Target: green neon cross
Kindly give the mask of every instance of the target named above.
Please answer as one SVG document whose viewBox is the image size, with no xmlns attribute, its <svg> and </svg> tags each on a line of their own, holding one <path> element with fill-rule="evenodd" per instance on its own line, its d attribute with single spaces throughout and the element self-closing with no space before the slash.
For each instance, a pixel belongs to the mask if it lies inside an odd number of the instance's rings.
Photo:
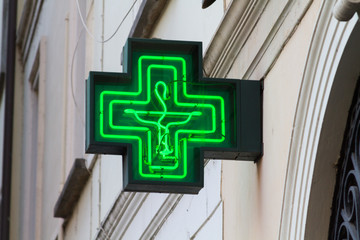
<svg viewBox="0 0 360 240">
<path fill-rule="evenodd" d="M 185 59 L 181 57 L 141 55 L 137 61 L 137 89 L 133 91 L 121 91 L 103 90 L 100 95 L 100 136 L 106 139 L 133 140 L 139 145 L 138 162 L 140 176 L 146 178 L 157 178 L 182 179 L 186 177 L 188 164 L 187 149 L 188 142 L 217 143 L 223 142 L 225 138 L 225 114 L 224 99 L 220 96 L 188 94 L 187 68 Z M 202 128 L 197 128 L 191 125 L 195 121 L 210 121 Z M 109 115 L 109 131 L 105 131 L 106 119 L 105 113 Z M 156 78 L 156 72 L 161 74 L 164 79 Z M 219 107 L 218 109 L 209 102 L 216 102 Z M 128 122 L 133 123 L 130 127 Z"/>
<path fill-rule="evenodd" d="M 255 161 L 262 155 L 261 116 L 261 85 L 259 81 L 252 81 L 228 79 L 211 79 L 202 77 L 202 48 L 200 42 L 193 42 L 158 40 L 129 39 L 124 49 L 124 73 L 90 72 L 87 82 L 86 139 L 86 153 L 116 154 L 123 155 L 123 172 L 124 190 L 187 193 L 198 193 L 202 187 L 204 171 L 203 164 L 204 158 L 217 159 L 238 159 Z"/>
</svg>

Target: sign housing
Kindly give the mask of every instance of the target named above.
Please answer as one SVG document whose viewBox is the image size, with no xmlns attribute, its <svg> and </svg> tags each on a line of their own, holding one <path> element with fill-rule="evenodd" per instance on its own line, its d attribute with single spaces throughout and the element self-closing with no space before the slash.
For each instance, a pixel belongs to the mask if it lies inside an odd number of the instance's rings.
<svg viewBox="0 0 360 240">
<path fill-rule="evenodd" d="M 256 161 L 262 154 L 261 107 L 261 82 L 229 79 L 202 78 L 202 46 L 199 42 L 129 39 L 124 48 L 124 73 L 90 72 L 87 82 L 86 145 L 86 153 L 119 154 L 123 155 L 124 190 L 133 191 L 191 193 L 198 193 L 203 186 L 204 158 L 242 160 Z"/>
</svg>

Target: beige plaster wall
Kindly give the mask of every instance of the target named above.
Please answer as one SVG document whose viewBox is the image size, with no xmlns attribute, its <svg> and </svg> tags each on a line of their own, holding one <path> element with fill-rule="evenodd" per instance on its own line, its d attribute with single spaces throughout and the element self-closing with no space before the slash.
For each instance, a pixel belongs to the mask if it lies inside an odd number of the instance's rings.
<svg viewBox="0 0 360 240">
<path fill-rule="evenodd" d="M 280 225 L 285 179 L 295 113 L 308 50 L 319 10 L 321 0 L 313 2 L 294 34 L 285 46 L 279 57 L 271 70 L 264 80 L 263 125 L 264 157 L 256 164 L 249 162 L 223 161 L 222 170 L 222 196 L 224 203 L 224 239 L 278 239 Z M 236 64 L 230 72 L 230 76 L 236 76 Z"/>
<path fill-rule="evenodd" d="M 205 51 L 215 32 L 224 14 L 223 5 L 223 1 L 216 1 L 209 7 L 205 9 L 201 9 L 201 1 L 185 0 L 169 2 L 154 30 L 151 37 L 156 38 L 176 40 L 195 41 L 201 41 L 203 44 L 203 52 Z"/>
</svg>

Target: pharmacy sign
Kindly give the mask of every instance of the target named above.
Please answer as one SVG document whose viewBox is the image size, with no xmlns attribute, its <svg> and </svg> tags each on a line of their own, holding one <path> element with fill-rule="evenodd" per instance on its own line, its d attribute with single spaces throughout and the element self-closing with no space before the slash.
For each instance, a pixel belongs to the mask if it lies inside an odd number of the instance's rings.
<svg viewBox="0 0 360 240">
<path fill-rule="evenodd" d="M 261 131 L 261 82 L 254 81 L 202 78 L 202 48 L 200 42 L 188 42 L 155 40 L 129 39 L 124 49 L 124 73 L 90 72 L 87 82 L 87 104 L 86 153 L 119 154 L 123 155 L 124 169 L 124 190 L 135 191 L 193 193 L 198 193 L 203 186 L 204 158 L 256 160 L 262 154 Z"/>
</svg>

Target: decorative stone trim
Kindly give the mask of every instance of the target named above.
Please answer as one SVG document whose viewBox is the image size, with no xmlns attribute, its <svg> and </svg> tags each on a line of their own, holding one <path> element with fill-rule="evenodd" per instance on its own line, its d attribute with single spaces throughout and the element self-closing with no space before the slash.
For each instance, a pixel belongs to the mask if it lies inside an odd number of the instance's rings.
<svg viewBox="0 0 360 240">
<path fill-rule="evenodd" d="M 276 1 L 271 1 L 250 0 L 246 1 L 232 1 L 213 39 L 208 48 L 204 57 L 204 70 L 209 76 L 218 77 L 226 77 L 237 60 L 241 61 L 239 77 L 246 79 L 251 78 L 256 79 L 260 79 L 266 76 L 274 64 L 288 40 L 292 35 L 305 13 L 311 5 L 312 0 L 289 0 L 285 3 L 280 4 Z M 266 21 L 274 21 L 274 24 L 265 24 Z M 271 16 L 276 12 L 275 16 Z M 278 10 L 280 6 L 281 11 Z"/>
<path fill-rule="evenodd" d="M 307 226 L 309 219 L 309 208 L 312 206 L 310 201 L 315 179 L 314 174 L 322 128 L 331 90 L 339 63 L 345 47 L 351 33 L 356 23 L 357 18 L 347 23 L 340 23 L 332 17 L 331 11 L 334 5 L 334 0 L 327 0 L 322 3 L 319 17 L 317 21 L 304 72 L 301 89 L 294 124 L 294 129 L 291 142 L 285 185 L 280 234 L 278 239 L 322 239 L 327 238 L 328 230 L 328 225 L 320 227 L 315 230 L 318 237 L 309 236 L 307 230 L 311 226 Z M 323 202 L 319 202 L 322 207 L 327 209 L 328 221 L 330 218 L 330 210 L 331 204 L 331 200 L 327 203 Z M 327 219 L 324 215 L 321 217 Z"/>
</svg>

